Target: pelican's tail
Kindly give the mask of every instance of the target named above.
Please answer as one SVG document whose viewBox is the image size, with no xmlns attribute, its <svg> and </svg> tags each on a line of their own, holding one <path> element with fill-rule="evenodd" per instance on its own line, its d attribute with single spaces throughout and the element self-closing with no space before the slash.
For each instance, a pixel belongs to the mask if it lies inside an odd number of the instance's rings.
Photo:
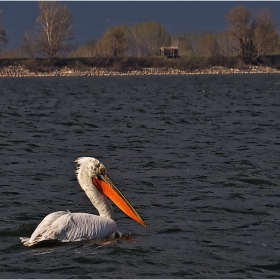
<svg viewBox="0 0 280 280">
<path fill-rule="evenodd" d="M 30 238 L 24 237 L 20 237 L 21 241 L 24 246 L 30 247 L 35 245 L 42 246 L 48 246 L 57 245 L 61 243 L 61 241 L 56 239 L 43 240 L 39 240 L 38 242 L 38 240 L 30 241 Z"/>
<path fill-rule="evenodd" d="M 19 237 L 21 241 L 24 246 L 32 246 L 33 244 L 33 242 L 29 242 L 30 238 L 26 237 Z"/>
</svg>

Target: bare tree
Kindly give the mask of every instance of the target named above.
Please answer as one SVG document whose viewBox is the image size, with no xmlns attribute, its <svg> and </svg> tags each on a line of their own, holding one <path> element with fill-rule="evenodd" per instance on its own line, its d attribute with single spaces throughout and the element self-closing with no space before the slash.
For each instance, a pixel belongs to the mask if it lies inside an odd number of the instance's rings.
<svg viewBox="0 0 280 280">
<path fill-rule="evenodd" d="M 29 57 L 33 59 L 35 57 L 35 53 L 37 48 L 36 43 L 36 39 L 35 35 L 31 32 L 29 31 L 25 31 L 21 39 L 22 39 L 22 48 L 23 50 L 28 56 Z"/>
<path fill-rule="evenodd" d="M 110 27 L 106 32 L 103 37 L 103 46 L 107 53 L 107 56 L 116 58 L 125 55 L 125 54 L 127 47 L 127 43 L 126 32 L 124 27 Z"/>
<path fill-rule="evenodd" d="M 58 51 L 69 50 L 69 44 L 66 43 L 73 38 L 73 31 L 72 27 L 73 19 L 71 14 L 69 10 L 66 5 L 59 4 L 54 1 L 43 1 L 39 3 L 39 14 L 36 20 L 38 24 L 39 34 L 37 39 L 38 43 L 39 50 L 46 56 L 51 59 L 57 57 Z"/>
<path fill-rule="evenodd" d="M 95 55 L 95 51 L 96 39 L 92 39 L 90 40 L 85 44 L 83 49 L 84 53 L 84 56 L 82 57 L 93 57 Z"/>
<path fill-rule="evenodd" d="M 200 46 L 201 50 L 200 53 L 205 56 L 215 56 L 219 54 L 220 54 L 220 47 L 216 38 L 214 34 L 212 33 L 205 33 L 207 34 L 203 34 L 203 35 L 200 42 Z"/>
<path fill-rule="evenodd" d="M 182 56 L 189 56 L 193 54 L 192 46 L 191 46 L 190 42 L 186 39 L 184 34 L 180 35 L 172 35 L 171 40 L 172 38 L 172 46 L 176 46 L 178 47 L 179 55 Z"/>
<path fill-rule="evenodd" d="M 269 51 L 273 51 L 277 45 L 279 36 L 276 30 L 276 25 L 274 22 L 273 15 L 271 11 L 267 8 L 261 9 L 254 18 L 252 23 L 253 35 L 255 50 L 255 59 L 265 56 Z"/>
<path fill-rule="evenodd" d="M 2 15 L 2 10 L 0 10 L 0 55 L 1 53 L 1 45 L 4 46 L 8 43 L 7 35 L 5 30 L 2 25 L 2 20 L 1 13 Z"/>
<path fill-rule="evenodd" d="M 191 45 L 189 41 L 182 38 L 179 38 L 178 43 L 178 49 L 180 56 L 189 56 L 193 54 L 192 46 Z"/>
<path fill-rule="evenodd" d="M 197 33 L 187 33 L 182 35 L 181 36 L 182 40 L 183 39 L 189 43 L 189 47 L 192 55 L 200 55 L 200 48 L 201 34 Z M 181 55 L 181 52 L 179 48 L 179 52 Z M 180 49 L 180 44 L 179 47 Z"/>
<path fill-rule="evenodd" d="M 233 40 L 229 35 L 228 32 L 225 31 L 217 34 L 215 34 L 219 47 L 220 54 L 224 56 L 235 56 L 239 53 L 237 51 L 239 47 L 238 41 Z"/>
<path fill-rule="evenodd" d="M 250 13 L 247 9 L 242 6 L 237 7 L 232 9 L 227 15 L 227 20 L 229 29 L 229 33 L 232 38 L 239 42 L 239 54 L 243 61 L 247 63 L 251 63 L 261 57 L 265 56 L 267 52 L 271 51 L 276 47 L 278 40 L 278 36 L 272 13 L 269 9 L 265 8 L 260 10 L 256 16 L 251 19 Z"/>
<path fill-rule="evenodd" d="M 134 25 L 131 29 L 131 34 L 132 38 L 130 41 L 132 45 L 133 52 L 137 54 L 138 58 L 140 56 L 146 55 L 150 56 L 154 55 L 158 55 L 160 47 L 165 46 L 170 46 L 171 42 L 171 38 L 163 26 L 156 22 L 146 22 Z"/>
<path fill-rule="evenodd" d="M 251 20 L 251 16 L 249 10 L 242 6 L 237 6 L 229 11 L 226 17 L 228 25 L 229 31 L 230 36 L 239 42 L 239 54 L 244 62 L 251 62 L 253 58 L 254 54 L 253 32 L 250 20 Z"/>
<path fill-rule="evenodd" d="M 109 46 L 107 42 L 105 41 L 103 37 L 99 39 L 97 39 L 95 46 L 95 50 L 96 56 L 105 58 L 110 59 L 111 57 Z"/>
<path fill-rule="evenodd" d="M 109 62 L 116 58 L 124 56 L 126 54 L 127 46 L 127 34 L 126 27 L 124 26 L 119 26 L 115 27 L 110 27 L 105 33 L 102 38 L 97 40 L 95 46 L 94 45 L 95 54 L 100 57 L 103 57 L 107 59 L 107 62 Z"/>
<path fill-rule="evenodd" d="M 80 57 L 86 57 L 88 58 L 93 57 L 97 54 L 96 51 L 96 46 L 97 40 L 95 39 L 91 39 L 83 45 L 78 47 L 76 50 L 72 51 L 69 55 L 69 57 L 75 58 Z"/>
</svg>

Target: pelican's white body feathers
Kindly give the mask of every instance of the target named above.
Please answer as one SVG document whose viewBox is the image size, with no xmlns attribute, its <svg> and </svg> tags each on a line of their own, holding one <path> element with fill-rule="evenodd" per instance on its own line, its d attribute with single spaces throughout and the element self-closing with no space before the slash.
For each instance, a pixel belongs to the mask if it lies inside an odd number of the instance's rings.
<svg viewBox="0 0 280 280">
<path fill-rule="evenodd" d="M 30 238 L 21 237 L 22 243 L 26 246 L 31 246 L 44 241 L 55 241 L 66 242 L 108 238 L 113 236 L 117 228 L 116 222 L 111 219 L 99 216 L 86 213 L 74 213 L 63 211 L 57 211 L 59 212 L 54 212 L 46 216 L 41 222 L 33 233 Z"/>
</svg>

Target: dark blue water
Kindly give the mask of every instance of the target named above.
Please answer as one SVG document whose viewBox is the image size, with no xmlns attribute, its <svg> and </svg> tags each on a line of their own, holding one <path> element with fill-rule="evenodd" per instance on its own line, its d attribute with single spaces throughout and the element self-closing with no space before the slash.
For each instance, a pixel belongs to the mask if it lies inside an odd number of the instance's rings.
<svg viewBox="0 0 280 280">
<path fill-rule="evenodd" d="M 1 78 L 0 83 L 0 256 L 0 266 L 1 278 L 255 278 L 280 277 L 280 208 L 279 163 L 280 149 L 280 75 L 226 75 L 135 77 Z M 20 243 L 19 236 L 29 236 L 41 220 L 51 212 L 68 209 L 72 212 L 97 213 L 76 181 L 74 160 L 81 156 L 97 157 L 106 167 L 111 177 L 149 226 L 143 227 L 127 217 L 115 207 L 115 215 L 118 229 L 127 236 L 111 243 L 91 241 L 65 244 L 60 246 L 27 248 Z"/>
</svg>

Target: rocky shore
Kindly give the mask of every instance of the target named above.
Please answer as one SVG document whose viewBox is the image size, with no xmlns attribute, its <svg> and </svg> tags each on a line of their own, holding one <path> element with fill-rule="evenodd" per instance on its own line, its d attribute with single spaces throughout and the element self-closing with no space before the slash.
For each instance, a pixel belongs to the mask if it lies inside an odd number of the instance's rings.
<svg viewBox="0 0 280 280">
<path fill-rule="evenodd" d="M 116 71 L 112 71 L 107 69 L 99 68 L 94 68 L 96 67 L 80 70 L 82 69 L 74 69 L 66 67 L 58 69 L 48 71 L 40 72 L 31 71 L 21 66 L 10 66 L 8 67 L 0 68 L 0 77 L 38 77 L 73 76 L 125 76 L 132 75 L 130 76 L 141 75 L 193 75 L 216 74 L 252 74 L 275 73 L 280 73 L 280 70 L 275 69 L 270 67 L 256 66 L 249 66 L 243 69 L 239 69 L 219 67 L 211 67 L 211 68 L 188 71 L 170 68 L 145 68 L 142 70 L 135 70 L 122 72 Z"/>
</svg>

